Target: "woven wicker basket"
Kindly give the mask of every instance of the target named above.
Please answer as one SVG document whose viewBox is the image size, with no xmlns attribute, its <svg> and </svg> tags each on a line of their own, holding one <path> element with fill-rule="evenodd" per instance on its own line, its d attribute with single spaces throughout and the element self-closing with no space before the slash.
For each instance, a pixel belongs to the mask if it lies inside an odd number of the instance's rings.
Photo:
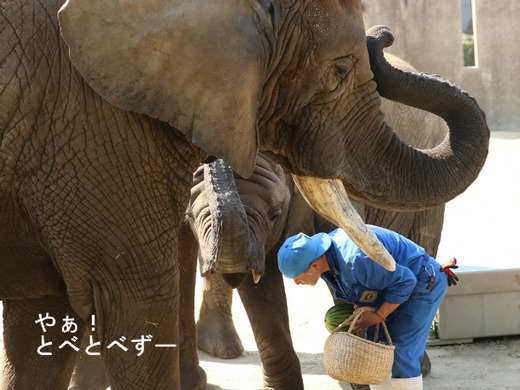
<svg viewBox="0 0 520 390">
<path fill-rule="evenodd" d="M 390 376 L 393 363 L 395 346 L 393 345 L 385 323 L 382 322 L 383 328 L 388 339 L 389 345 L 376 343 L 354 335 L 352 332 L 356 322 L 364 312 L 375 311 L 375 309 L 368 307 L 360 307 L 347 319 L 334 330 L 326 340 L 324 350 L 324 363 L 329 376 L 337 380 L 357 384 L 364 384 L 368 385 L 381 383 Z M 353 320 L 347 333 L 338 331 L 350 320 Z M 377 326 L 374 340 L 377 340 L 379 327 Z"/>
</svg>

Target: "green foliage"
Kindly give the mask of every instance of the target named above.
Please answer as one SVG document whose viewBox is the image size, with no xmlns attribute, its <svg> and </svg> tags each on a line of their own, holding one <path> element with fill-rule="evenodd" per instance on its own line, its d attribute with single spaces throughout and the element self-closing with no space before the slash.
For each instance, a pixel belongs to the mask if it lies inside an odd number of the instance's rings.
<svg viewBox="0 0 520 390">
<path fill-rule="evenodd" d="M 469 35 L 465 35 L 463 38 L 463 42 L 464 66 L 468 67 L 472 66 L 475 66 L 475 58 L 474 41 L 473 36 Z"/>
<path fill-rule="evenodd" d="M 435 339 L 439 339 L 439 327 L 438 318 L 438 314 L 437 314 L 431 326 L 431 329 L 433 333 Z"/>
</svg>

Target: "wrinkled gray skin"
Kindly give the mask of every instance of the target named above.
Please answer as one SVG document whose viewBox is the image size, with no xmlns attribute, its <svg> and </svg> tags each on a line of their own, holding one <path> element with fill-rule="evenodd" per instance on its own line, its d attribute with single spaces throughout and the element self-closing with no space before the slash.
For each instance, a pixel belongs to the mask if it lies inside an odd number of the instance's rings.
<svg viewBox="0 0 520 390">
<path fill-rule="evenodd" d="M 182 348 L 147 347 L 141 356 L 108 346 L 113 341 L 151 335 L 154 344 L 181 345 L 179 306 L 190 303 L 192 291 L 181 291 L 182 271 L 192 272 L 192 265 L 179 262 L 178 244 L 195 168 L 210 154 L 223 159 L 245 178 L 252 173 L 259 148 L 291 172 L 303 176 L 340 179 L 351 196 L 378 207 L 412 210 L 436 206 L 460 194 L 475 180 L 487 156 L 489 134 L 484 115 L 474 100 L 456 87 L 433 77 L 404 74 L 375 59 L 371 73 L 360 1 L 283 0 L 263 1 L 151 0 L 146 2 L 93 0 L 0 1 L 0 297 L 4 302 L 4 355 L 0 389 L 67 389 L 76 358 L 74 350 L 57 347 L 72 337 L 51 326 L 43 336 L 54 343 L 44 350 L 52 356 L 41 356 L 35 353 L 41 345 L 42 328 L 34 322 L 39 313 L 48 313 L 59 320 L 74 315 L 79 323 L 78 340 L 96 315 L 96 336 L 113 390 L 178 389 L 186 372 L 200 385 L 205 381 L 197 365 L 180 367 L 196 359 L 182 357 Z M 385 122 L 375 81 L 383 94 L 437 112 L 450 123 L 450 135 L 439 148 L 426 151 L 414 150 L 398 139 Z M 257 264 L 212 264 L 207 271 L 247 271 Z M 392 41 L 388 30 L 375 30 L 372 44 L 377 52 Z M 399 93 L 395 85 L 407 84 L 407 92 Z"/>
<path fill-rule="evenodd" d="M 194 175 L 194 185 L 187 215 L 192 230 L 200 243 L 200 253 L 201 261 L 214 261 L 230 257 L 250 258 L 259 259 L 264 263 L 267 251 L 274 246 L 285 231 L 287 221 L 294 198 L 294 186 L 290 175 L 283 172 L 280 166 L 259 155 L 251 178 L 245 179 L 234 173 L 220 160 L 208 166 L 201 167 Z M 203 300 L 197 327 L 199 349 L 222 358 L 233 358 L 242 352 L 243 348 L 232 324 L 230 287 L 223 281 L 220 273 L 214 273 L 205 283 L 203 291 Z M 234 189 L 220 195 L 222 181 L 234 181 Z M 216 235 L 210 234 L 217 225 L 220 233 Z M 274 322 L 280 322 L 287 317 L 286 312 L 280 312 L 285 314 Z M 240 283 L 242 275 L 238 275 L 239 280 L 230 282 Z M 243 288 L 239 286 L 239 292 L 244 292 Z"/>
<path fill-rule="evenodd" d="M 330 231 L 336 228 L 318 215 L 307 205 L 291 181 L 269 181 L 270 186 L 258 187 L 255 175 L 249 179 L 255 181 L 251 183 L 235 174 L 238 194 L 243 203 L 229 201 L 231 196 L 219 199 L 220 215 L 228 215 L 236 218 L 220 221 L 220 233 L 216 240 L 223 243 L 234 243 L 221 248 L 221 256 L 243 256 L 244 248 L 259 245 L 266 251 L 266 268 L 270 262 L 275 275 L 264 274 L 258 285 L 253 284 L 249 276 L 238 289 L 252 325 L 262 361 L 266 388 L 301 388 L 298 378 L 299 372 L 295 368 L 297 362 L 291 344 L 289 329 L 285 322 L 287 313 L 283 285 L 268 284 L 279 291 L 269 291 L 273 298 L 268 302 L 261 301 L 265 295 L 266 281 L 280 277 L 276 264 L 276 253 L 284 239 L 300 231 L 310 235 L 320 231 Z M 219 274 L 213 274 L 203 288 L 203 298 L 197 325 L 198 343 L 199 349 L 212 356 L 223 358 L 233 358 L 242 354 L 243 347 L 232 320 L 231 308 L 232 300 L 232 289 Z M 425 248 L 435 258 L 441 237 L 444 215 L 444 205 L 418 212 L 393 212 L 374 208 L 356 202 L 355 206 L 366 223 L 382 226 L 406 236 Z M 434 115 L 383 98 L 383 105 L 387 117 L 395 124 L 394 131 L 409 144 L 421 148 L 433 148 L 441 142 L 447 131 L 445 123 Z M 206 248 L 211 245 L 206 239 L 212 236 L 206 233 L 214 223 L 209 213 L 203 214 L 197 211 L 218 208 L 208 206 L 208 199 L 203 188 L 192 192 L 191 204 L 197 205 L 195 209 L 190 211 L 190 223 L 195 232 L 203 230 L 206 234 L 198 234 L 202 257 L 213 256 Z M 282 192 L 284 184 L 291 198 L 285 198 L 284 212 L 279 215 L 275 226 L 268 218 L 270 208 L 266 198 L 274 201 L 278 193 Z M 242 236 L 244 241 L 238 240 L 235 230 L 244 210 L 250 223 L 245 230 L 250 234 Z M 411 65 L 394 56 L 386 54 L 387 59 L 394 65 L 407 70 L 415 70 Z M 431 365 L 426 352 L 421 369 L 423 376 L 428 375 Z M 201 185 L 211 186 L 215 180 L 200 180 Z M 275 183 L 278 192 L 269 197 L 269 191 Z M 268 313 L 284 313 L 278 318 L 273 318 Z M 415 131 L 424 123 L 424 132 Z M 263 218 L 265 223 L 259 224 L 258 219 Z M 284 327 L 281 333 L 276 326 Z M 260 251 L 248 250 L 260 255 Z M 216 176 L 216 171 L 207 172 Z"/>
<path fill-rule="evenodd" d="M 205 241 L 201 250 L 203 258 L 235 256 L 260 258 L 265 261 L 265 248 L 272 248 L 283 234 L 290 209 L 296 197 L 308 208 L 299 194 L 294 194 L 294 186 L 290 175 L 283 172 L 278 164 L 259 156 L 252 175 L 249 179 L 244 179 L 235 173 L 222 160 L 200 166 L 194 174 L 191 202 L 186 212 L 187 220 L 182 226 L 183 237 L 179 250 L 184 264 L 196 264 L 199 247 L 192 230 L 199 236 L 209 238 L 205 233 L 211 231 L 217 223 L 221 229 L 220 239 L 217 243 Z M 230 312 L 232 289 L 223 281 L 220 273 L 215 273 L 211 279 L 213 283 L 207 286 L 203 306 L 207 308 L 200 313 L 198 333 L 201 338 L 197 342 L 203 344 L 202 350 L 220 351 L 220 357 L 236 357 L 236 350 L 244 351 L 233 326 Z M 71 383 L 70 390 L 104 390 L 108 385 L 101 360 L 81 354 L 77 363 Z M 193 317 L 193 302 L 191 306 L 181 307 L 181 341 L 181 351 L 187 351 L 182 356 L 181 365 L 186 364 L 186 360 L 192 359 L 198 362 L 196 353 L 197 343 L 188 343 L 196 338 Z M 279 303 L 285 302 L 283 285 L 277 284 L 269 289 L 276 293 L 264 307 L 269 308 L 279 305 L 282 310 L 272 319 L 273 327 L 262 326 L 259 330 L 262 338 L 266 330 L 288 333 L 287 305 Z M 277 275 L 277 282 L 281 281 L 280 274 L 273 269 L 267 275 L 260 286 L 264 286 L 271 275 Z M 195 389 L 188 375 L 183 378 L 186 383 L 181 383 L 183 389 Z M 221 351 L 222 343 L 235 340 L 239 343 Z M 190 274 L 192 287 L 195 283 L 193 270 Z M 190 283 L 184 276 L 181 280 L 181 289 L 185 282 Z M 290 342 L 290 335 L 280 338 Z M 244 291 L 244 287 L 240 287 L 238 291 Z M 206 330 L 201 324 L 207 324 Z M 228 330 L 234 334 L 225 334 Z M 295 368 L 299 374 L 299 365 Z M 292 349 L 290 343 L 286 348 Z M 255 311 L 251 316 L 257 316 Z"/>
<path fill-rule="evenodd" d="M 232 285 L 239 284 L 237 289 L 251 324 L 260 355 L 264 376 L 264 389 L 303 389 L 300 365 L 292 344 L 283 278 L 277 267 L 276 255 L 282 238 L 296 230 L 287 232 L 292 227 L 306 231 L 313 230 L 316 223 L 325 221 L 305 203 L 289 175 L 283 173 L 278 166 L 259 155 L 256 170 L 248 180 L 236 175 L 226 177 L 236 183 L 236 193 L 218 197 L 214 193 L 214 183 L 224 180 L 225 168 L 199 170 L 200 178 L 194 189 L 187 214 L 194 233 L 200 245 L 200 261 L 215 261 L 216 257 L 260 256 L 266 272 L 256 285 L 250 273 L 237 280 L 227 277 L 225 281 L 221 274 L 215 273 L 206 279 L 197 327 L 199 348 L 210 355 L 225 358 L 232 358 L 242 354 L 243 348 L 232 321 L 231 309 L 232 297 Z M 207 250 L 214 247 L 214 242 L 221 243 L 217 251 Z M 215 215 L 225 215 L 229 218 L 215 218 Z M 219 210 L 214 215 L 208 210 Z M 214 234 L 217 225 L 220 233 Z M 221 180 L 211 179 L 217 175 Z M 236 225 L 242 226 L 237 232 Z"/>
<path fill-rule="evenodd" d="M 245 179 L 233 172 L 220 161 L 199 167 L 195 173 L 190 203 L 186 213 L 189 224 L 201 244 L 201 260 L 216 257 L 215 247 L 220 257 L 254 257 L 275 264 L 277 250 L 285 238 L 301 231 L 311 235 L 319 231 L 330 231 L 336 228 L 314 212 L 304 200 L 288 174 L 284 173 L 278 165 L 259 155 L 252 177 Z M 237 289 L 251 321 L 264 367 L 266 387 L 279 388 L 301 388 L 299 363 L 293 349 L 287 318 L 287 308 L 284 290 L 277 267 L 271 268 L 271 272 L 266 272 L 257 286 L 253 283 L 250 276 Z M 197 327 L 198 348 L 209 355 L 225 359 L 234 358 L 242 354 L 243 347 L 232 320 L 232 288 L 225 282 L 220 273 L 214 273 L 203 286 L 202 300 Z M 366 222 L 389 228 L 414 240 L 435 257 L 443 222 L 444 205 L 424 211 L 407 213 L 386 211 L 356 203 L 356 207 Z M 423 148 L 433 147 L 442 141 L 446 131 L 444 122 L 439 118 L 426 112 L 383 99 L 386 114 L 397 126 L 393 129 L 401 138 L 412 145 Z M 104 389 L 108 386 L 103 369 L 85 355 L 81 355 L 73 377 L 73 389 L 91 390 Z M 193 260 L 200 247 L 187 233 L 181 247 Z M 391 63 L 407 70 L 414 70 L 409 64 L 393 56 L 385 54 Z M 218 237 L 208 234 L 215 225 L 221 226 Z M 416 129 L 424 123 L 425 131 L 416 135 Z M 225 196 L 217 193 L 222 186 L 227 189 Z M 281 355 L 289 368 L 277 362 Z M 429 364 L 424 364 L 423 376 L 429 372 Z M 281 315 L 272 318 L 266 313 L 277 313 Z M 271 290 L 268 294 L 262 292 L 268 285 Z M 273 334 L 281 335 L 275 340 Z M 210 202 L 207 194 L 213 197 Z M 279 369 L 283 374 L 275 373 Z"/>
</svg>

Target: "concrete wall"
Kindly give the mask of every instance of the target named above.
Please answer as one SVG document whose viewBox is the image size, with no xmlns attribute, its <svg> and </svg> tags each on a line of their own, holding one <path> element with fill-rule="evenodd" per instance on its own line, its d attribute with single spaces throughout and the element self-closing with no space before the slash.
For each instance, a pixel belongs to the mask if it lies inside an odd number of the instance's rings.
<svg viewBox="0 0 520 390">
<path fill-rule="evenodd" d="M 365 25 L 367 29 L 373 25 L 382 24 L 389 26 L 394 33 L 395 42 L 387 51 L 406 60 L 415 66 L 419 71 L 438 74 L 458 84 L 477 100 L 486 113 L 489 126 L 492 130 L 520 130 L 520 53 L 518 40 L 520 36 L 520 0 L 473 0 L 475 18 L 473 24 L 476 35 L 477 67 L 463 67 L 461 0 L 364 0 L 365 8 Z"/>
</svg>

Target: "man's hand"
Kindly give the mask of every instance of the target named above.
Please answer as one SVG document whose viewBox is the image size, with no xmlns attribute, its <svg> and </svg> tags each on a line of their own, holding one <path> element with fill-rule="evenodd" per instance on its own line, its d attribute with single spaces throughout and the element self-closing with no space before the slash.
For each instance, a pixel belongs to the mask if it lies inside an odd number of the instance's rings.
<svg viewBox="0 0 520 390">
<path fill-rule="evenodd" d="M 364 312 L 356 322 L 353 330 L 356 332 L 364 331 L 364 329 L 370 326 L 375 325 L 384 321 L 390 313 L 392 313 L 400 305 L 391 303 L 385 301 L 376 311 L 372 311 Z"/>
<path fill-rule="evenodd" d="M 456 258 L 452 258 L 447 262 L 441 265 L 441 272 L 446 272 L 446 273 L 448 277 L 448 284 L 449 286 L 456 285 L 459 280 L 458 276 L 450 270 L 453 269 L 457 269 L 458 267 Z"/>
<path fill-rule="evenodd" d="M 375 312 L 365 312 L 367 313 L 363 313 L 357 321 L 353 330 L 358 333 L 363 332 L 366 328 L 379 323 L 383 322 L 384 318 L 379 315 Z"/>
</svg>

